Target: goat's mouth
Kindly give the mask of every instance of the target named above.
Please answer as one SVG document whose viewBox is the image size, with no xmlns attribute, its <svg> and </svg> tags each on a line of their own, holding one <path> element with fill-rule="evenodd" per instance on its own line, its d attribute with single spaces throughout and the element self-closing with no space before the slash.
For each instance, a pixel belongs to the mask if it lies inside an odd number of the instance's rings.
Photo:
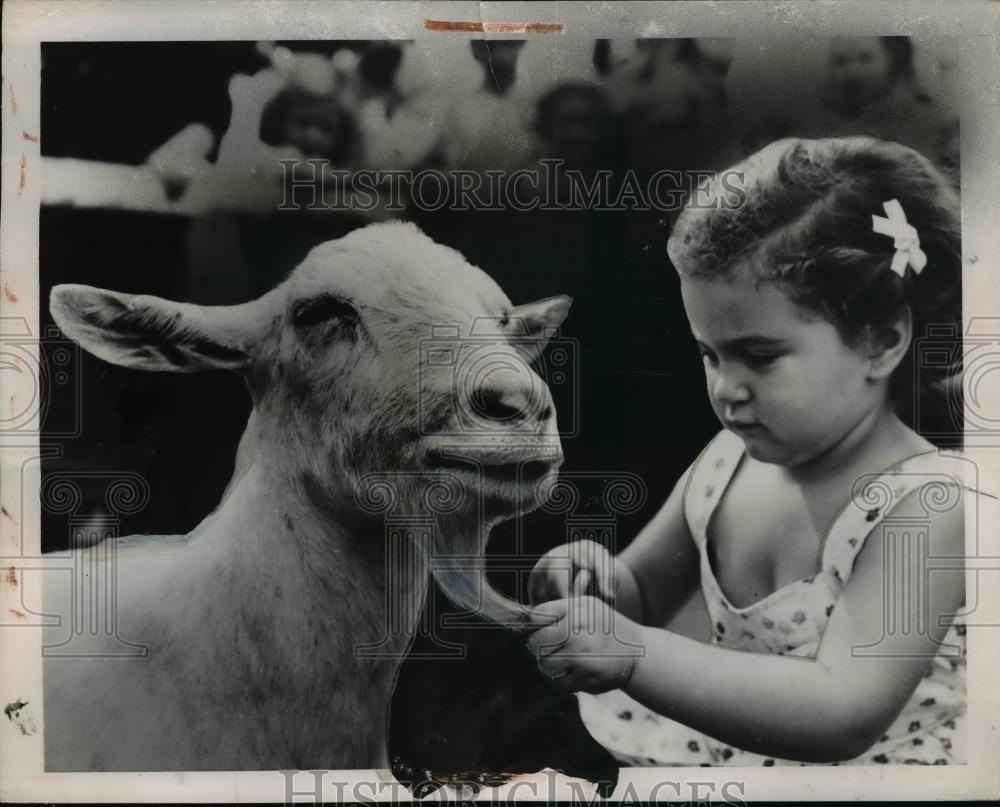
<svg viewBox="0 0 1000 807">
<path fill-rule="evenodd" d="M 529 450 L 510 450 L 506 448 L 455 446 L 429 448 L 423 455 L 421 465 L 426 472 L 447 474 L 466 484 L 481 490 L 484 494 L 502 499 L 522 499 L 532 491 L 536 491 L 544 480 L 557 471 L 563 460 L 561 449 L 558 444 Z"/>
<path fill-rule="evenodd" d="M 552 459 L 528 459 L 503 462 L 484 462 L 475 458 L 460 456 L 441 450 L 429 450 L 424 458 L 424 467 L 430 471 L 438 470 L 465 474 L 476 473 L 495 481 L 512 483 L 523 482 L 538 482 L 557 466 Z"/>
</svg>

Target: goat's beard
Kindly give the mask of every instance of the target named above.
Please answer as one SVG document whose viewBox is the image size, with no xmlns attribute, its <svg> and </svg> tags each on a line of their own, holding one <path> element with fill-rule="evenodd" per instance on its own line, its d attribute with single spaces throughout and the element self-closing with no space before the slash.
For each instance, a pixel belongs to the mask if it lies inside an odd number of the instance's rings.
<svg viewBox="0 0 1000 807">
<path fill-rule="evenodd" d="M 455 606 L 489 621 L 515 629 L 548 623 L 533 614 L 529 607 L 501 593 L 487 579 L 485 554 L 491 530 L 498 523 L 534 510 L 548 498 L 549 487 L 542 483 L 558 477 L 554 469 L 537 483 L 523 483 L 493 490 L 469 484 L 453 474 L 374 475 L 358 486 L 357 500 L 373 513 L 382 517 L 390 513 L 397 528 L 410 521 L 411 550 L 416 552 L 419 569 L 429 570 L 436 584 Z"/>
<path fill-rule="evenodd" d="M 497 518 L 484 521 L 474 514 L 451 514 L 439 518 L 431 539 L 423 544 L 424 559 L 436 584 L 455 606 L 489 621 L 514 629 L 541 624 L 538 617 L 533 616 L 529 607 L 505 595 L 493 586 L 487 576 L 485 553 L 491 529 L 503 519 Z"/>
</svg>

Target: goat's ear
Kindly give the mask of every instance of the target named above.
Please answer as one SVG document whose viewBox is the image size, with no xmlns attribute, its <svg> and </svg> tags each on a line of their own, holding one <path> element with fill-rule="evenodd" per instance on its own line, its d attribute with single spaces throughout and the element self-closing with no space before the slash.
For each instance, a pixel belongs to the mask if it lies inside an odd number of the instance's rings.
<svg viewBox="0 0 1000 807">
<path fill-rule="evenodd" d="M 111 363 L 139 369 L 184 372 L 212 369 L 242 370 L 250 363 L 247 349 L 253 317 L 247 309 L 249 305 L 209 307 L 174 302 L 151 296 L 124 294 L 82 285 L 66 284 L 53 287 L 50 300 L 50 310 L 55 321 L 65 334 L 93 354 Z"/>
<path fill-rule="evenodd" d="M 572 302 L 572 297 L 561 295 L 514 307 L 509 314 L 516 347 L 531 361 L 537 358 L 544 349 L 550 338 L 555 335 L 559 327 L 566 317 Z"/>
</svg>

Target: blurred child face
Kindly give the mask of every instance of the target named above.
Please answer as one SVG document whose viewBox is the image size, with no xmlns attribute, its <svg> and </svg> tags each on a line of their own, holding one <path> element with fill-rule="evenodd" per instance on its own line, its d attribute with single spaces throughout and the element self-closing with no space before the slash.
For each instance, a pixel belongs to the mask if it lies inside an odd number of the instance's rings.
<svg viewBox="0 0 1000 807">
<path fill-rule="evenodd" d="M 840 103 L 856 106 L 872 102 L 881 96 L 888 89 L 890 60 L 887 52 L 877 37 L 834 38 L 831 44 L 829 60 L 829 75 L 831 83 Z"/>
<path fill-rule="evenodd" d="M 291 101 L 283 128 L 283 143 L 295 146 L 305 157 L 326 157 L 332 152 L 337 144 L 337 137 L 341 114 L 335 101 L 330 97 L 300 93 Z"/>
<path fill-rule="evenodd" d="M 884 386 L 869 380 L 867 355 L 845 344 L 834 325 L 788 298 L 774 283 L 765 282 L 755 286 L 748 282 L 682 277 L 681 290 L 691 329 L 703 356 L 710 402 L 719 420 L 744 440 L 748 454 L 756 460 L 791 467 L 807 464 L 837 443 L 884 401 Z"/>
</svg>

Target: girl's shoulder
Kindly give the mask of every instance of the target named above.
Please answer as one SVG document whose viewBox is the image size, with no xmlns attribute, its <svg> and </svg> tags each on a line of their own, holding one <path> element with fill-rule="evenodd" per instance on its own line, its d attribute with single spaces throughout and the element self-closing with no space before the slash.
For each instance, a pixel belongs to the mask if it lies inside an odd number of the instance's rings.
<svg viewBox="0 0 1000 807">
<path fill-rule="evenodd" d="M 700 544 L 714 507 L 739 465 L 745 450 L 743 440 L 732 431 L 722 430 L 711 440 L 691 466 L 683 496 L 684 515 L 696 543 Z"/>
<path fill-rule="evenodd" d="M 737 465 L 745 450 L 743 440 L 735 433 L 724 428 L 712 438 L 692 464 L 690 479 L 692 480 L 726 466 L 732 466 Z"/>
<path fill-rule="evenodd" d="M 922 533 L 940 538 L 940 528 L 944 523 L 960 532 L 954 539 L 961 542 L 960 526 L 965 518 L 975 518 L 981 502 L 996 498 L 984 493 L 980 485 L 977 464 L 959 452 L 934 448 L 908 457 L 885 469 L 862 473 L 856 477 L 851 488 L 849 500 L 830 526 L 825 539 L 822 568 L 831 570 L 838 581 L 845 583 L 852 573 L 855 562 L 870 535 L 878 528 L 886 535 L 895 533 L 916 536 Z"/>
<path fill-rule="evenodd" d="M 924 499 L 930 509 L 939 509 L 946 501 L 962 498 L 968 493 L 982 493 L 977 463 L 959 451 L 932 448 L 909 456 L 883 469 L 863 472 L 857 475 L 852 486 L 849 506 L 869 513 L 876 506 L 882 512 L 890 512 L 904 500 L 916 493 Z"/>
</svg>

